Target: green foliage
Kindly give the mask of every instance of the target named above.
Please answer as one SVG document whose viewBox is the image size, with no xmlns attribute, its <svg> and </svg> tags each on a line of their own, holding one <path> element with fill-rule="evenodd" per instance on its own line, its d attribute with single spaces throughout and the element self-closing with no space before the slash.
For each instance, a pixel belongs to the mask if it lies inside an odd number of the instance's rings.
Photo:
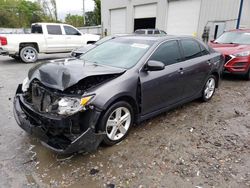
<svg viewBox="0 0 250 188">
<path fill-rule="evenodd" d="M 53 21 L 53 17 L 52 19 L 51 16 L 47 15 L 43 8 L 41 7 L 39 3 L 33 1 L 23 0 L 0 0 L 0 27 L 20 28 L 21 27 L 30 27 L 31 24 L 35 22 L 48 21 Z"/>
<path fill-rule="evenodd" d="M 94 14 L 96 22 L 96 25 L 100 25 L 101 23 L 101 0 L 94 0 L 95 3 Z"/>
<path fill-rule="evenodd" d="M 82 27 L 84 23 L 83 17 L 78 15 L 75 15 L 67 14 L 65 18 L 65 23 L 72 25 L 76 27 Z"/>
<path fill-rule="evenodd" d="M 86 12 L 85 17 L 86 20 L 85 25 L 87 26 L 91 26 L 100 25 L 101 23 L 101 1 L 99 0 L 94 0 L 95 6 L 94 11 L 88 12 Z"/>
</svg>

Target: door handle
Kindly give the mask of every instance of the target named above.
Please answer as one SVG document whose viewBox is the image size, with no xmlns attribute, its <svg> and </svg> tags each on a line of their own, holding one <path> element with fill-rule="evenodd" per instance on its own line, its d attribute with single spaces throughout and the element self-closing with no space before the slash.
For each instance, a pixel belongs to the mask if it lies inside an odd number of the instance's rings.
<svg viewBox="0 0 250 188">
<path fill-rule="evenodd" d="M 46 39 L 53 39 L 53 37 L 49 37 Z"/>
<path fill-rule="evenodd" d="M 184 70 L 185 69 L 181 68 L 177 71 L 181 74 L 184 74 Z"/>
<path fill-rule="evenodd" d="M 211 60 L 208 60 L 207 62 L 210 67 L 211 64 Z"/>
</svg>

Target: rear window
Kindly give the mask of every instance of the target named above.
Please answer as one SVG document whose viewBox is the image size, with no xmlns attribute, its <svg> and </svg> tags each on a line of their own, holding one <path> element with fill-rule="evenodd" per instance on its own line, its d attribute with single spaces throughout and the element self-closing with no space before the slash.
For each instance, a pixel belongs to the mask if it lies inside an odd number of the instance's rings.
<svg viewBox="0 0 250 188">
<path fill-rule="evenodd" d="M 42 26 L 40 25 L 32 25 L 31 32 L 31 33 L 36 34 L 43 34 Z"/>
<path fill-rule="evenodd" d="M 58 25 L 47 25 L 47 28 L 48 34 L 55 35 L 62 35 L 62 31 L 60 26 Z"/>
<path fill-rule="evenodd" d="M 191 39 L 183 39 L 185 40 L 181 40 L 181 42 L 183 49 L 184 55 L 186 60 L 191 59 L 202 56 L 202 53 L 199 45 L 198 42 L 195 41 Z"/>
</svg>

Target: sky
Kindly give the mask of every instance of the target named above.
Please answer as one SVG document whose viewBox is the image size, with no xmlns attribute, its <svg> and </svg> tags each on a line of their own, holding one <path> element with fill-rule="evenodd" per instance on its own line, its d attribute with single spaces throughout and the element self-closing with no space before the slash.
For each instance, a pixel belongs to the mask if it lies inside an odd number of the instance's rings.
<svg viewBox="0 0 250 188">
<path fill-rule="evenodd" d="M 82 15 L 83 13 L 83 0 L 56 0 L 57 4 L 58 17 L 60 20 L 64 20 L 65 17 L 68 13 L 73 14 L 77 14 Z M 93 0 L 85 0 L 85 11 L 92 11 L 94 8 L 94 4 Z"/>
</svg>

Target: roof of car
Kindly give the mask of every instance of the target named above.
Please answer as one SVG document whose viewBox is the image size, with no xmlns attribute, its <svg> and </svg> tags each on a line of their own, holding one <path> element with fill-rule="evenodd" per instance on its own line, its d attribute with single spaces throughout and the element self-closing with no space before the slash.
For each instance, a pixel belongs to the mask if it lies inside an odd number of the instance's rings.
<svg viewBox="0 0 250 188">
<path fill-rule="evenodd" d="M 170 39 L 174 39 L 187 38 L 195 38 L 191 36 L 182 36 L 168 35 L 162 34 L 159 34 L 155 35 L 136 35 L 120 36 L 115 38 L 128 38 L 138 40 L 149 40 L 157 42 L 158 41 L 162 41 Z"/>
<path fill-rule="evenodd" d="M 235 29 L 227 31 L 228 32 L 245 32 L 250 33 L 250 29 Z"/>
</svg>

